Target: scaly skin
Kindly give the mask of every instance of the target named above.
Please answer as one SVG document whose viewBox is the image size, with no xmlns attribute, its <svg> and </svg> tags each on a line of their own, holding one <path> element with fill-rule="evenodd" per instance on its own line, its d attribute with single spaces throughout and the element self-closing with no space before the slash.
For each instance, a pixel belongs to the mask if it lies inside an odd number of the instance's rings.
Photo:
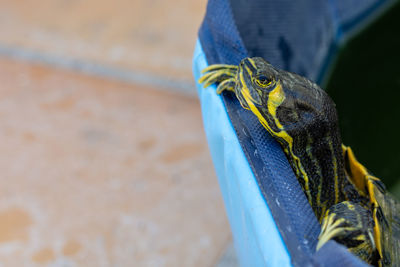
<svg viewBox="0 0 400 267">
<path fill-rule="evenodd" d="M 230 91 L 234 92 L 242 107 L 254 113 L 267 131 L 280 143 L 287 158 L 316 216 L 323 226 L 319 239 L 318 249 L 331 238 L 348 247 L 351 252 L 367 262 L 376 265 L 382 265 L 382 260 L 381 230 L 379 216 L 380 207 L 374 195 L 376 188 L 383 188 L 382 184 L 379 179 L 371 175 L 355 158 L 350 148 L 342 146 L 338 125 L 338 119 L 334 103 L 330 98 L 318 85 L 299 75 L 275 68 L 262 58 L 244 58 L 238 66 L 228 65 L 212 65 L 203 70 L 204 76 L 198 81 L 206 87 L 214 83 L 218 83 L 217 92 Z"/>
</svg>

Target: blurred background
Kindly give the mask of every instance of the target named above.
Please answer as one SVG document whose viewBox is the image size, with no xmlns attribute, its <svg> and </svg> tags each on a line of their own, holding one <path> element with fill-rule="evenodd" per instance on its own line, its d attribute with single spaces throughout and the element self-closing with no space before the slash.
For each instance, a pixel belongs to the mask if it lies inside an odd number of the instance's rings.
<svg viewBox="0 0 400 267">
<path fill-rule="evenodd" d="M 0 165 L 0 266 L 216 266 L 230 239 L 230 232 L 202 127 L 201 114 L 192 76 L 191 63 L 198 30 L 205 11 L 206 1 L 183 0 L 165 1 L 158 0 L 114 1 L 48 0 L 0 1 L 0 148 L 1 152 Z"/>
<path fill-rule="evenodd" d="M 400 200 L 400 142 L 399 138 L 400 122 L 400 107 L 399 103 L 400 95 L 400 36 L 399 32 L 400 26 L 400 1 L 393 1 L 393 5 L 375 21 L 346 44 L 341 50 L 334 66 L 328 82 L 325 88 L 336 104 L 343 143 L 351 146 L 357 157 L 370 171 L 383 180 L 390 191 Z"/>
<path fill-rule="evenodd" d="M 234 262 L 225 251 L 232 252 L 230 231 L 202 126 L 200 106 L 197 99 L 191 68 L 192 55 L 207 0 L 137 0 L 133 1 L 75 0 L 0 1 L 0 148 L 2 152 L 0 157 L 0 266 L 217 266 L 233 266 Z M 346 46 L 342 51 L 326 87 L 338 106 L 344 142 L 353 147 L 359 159 L 391 186 L 391 190 L 400 196 L 400 186 L 398 182 L 400 146 L 397 136 L 399 85 L 400 36 L 398 32 L 400 9 L 397 3 L 389 12 Z"/>
</svg>

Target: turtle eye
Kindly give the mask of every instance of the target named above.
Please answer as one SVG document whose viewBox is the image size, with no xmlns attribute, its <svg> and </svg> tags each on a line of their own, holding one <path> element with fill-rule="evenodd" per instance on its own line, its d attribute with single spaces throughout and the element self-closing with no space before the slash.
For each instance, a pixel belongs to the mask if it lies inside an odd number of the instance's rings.
<svg viewBox="0 0 400 267">
<path fill-rule="evenodd" d="M 272 82 L 272 80 L 265 75 L 261 74 L 262 75 L 258 75 L 255 80 L 256 84 L 261 87 L 264 88 L 268 87 Z"/>
</svg>

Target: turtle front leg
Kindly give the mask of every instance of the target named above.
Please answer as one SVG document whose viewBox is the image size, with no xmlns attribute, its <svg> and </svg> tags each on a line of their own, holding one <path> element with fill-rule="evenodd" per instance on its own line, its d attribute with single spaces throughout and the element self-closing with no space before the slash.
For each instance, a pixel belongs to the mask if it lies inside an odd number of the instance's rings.
<svg viewBox="0 0 400 267">
<path fill-rule="evenodd" d="M 202 70 L 203 75 L 198 81 L 199 83 L 203 83 L 203 87 L 205 88 L 209 86 L 214 83 L 219 83 L 217 90 L 217 94 L 221 94 L 224 90 L 233 91 L 235 87 L 236 83 L 236 76 L 238 67 L 233 65 L 219 64 L 215 64 L 208 67 Z"/>
<path fill-rule="evenodd" d="M 330 240 L 334 240 L 339 243 L 347 247 L 349 251 L 363 260 L 371 264 L 377 263 L 378 257 L 378 253 L 374 239 L 373 233 L 374 231 L 374 223 L 371 212 L 360 205 L 349 201 L 345 201 L 334 205 L 327 210 L 322 220 L 321 232 L 318 238 L 317 250 L 319 250 L 324 244 Z"/>
</svg>

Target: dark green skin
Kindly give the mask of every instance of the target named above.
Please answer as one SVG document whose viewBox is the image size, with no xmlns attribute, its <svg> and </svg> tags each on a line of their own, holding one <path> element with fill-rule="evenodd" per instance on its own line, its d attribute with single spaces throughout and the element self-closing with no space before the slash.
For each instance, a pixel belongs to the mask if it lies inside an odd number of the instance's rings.
<svg viewBox="0 0 400 267">
<path fill-rule="evenodd" d="M 322 219 L 323 206 L 317 205 L 317 193 L 321 184 L 321 202 L 326 206 L 325 210 L 335 204 L 348 200 L 360 203 L 364 206 L 368 207 L 368 199 L 361 197 L 358 191 L 346 176 L 339 129 L 337 113 L 333 101 L 318 85 L 299 75 L 275 68 L 262 58 L 251 58 L 257 67 L 255 69 L 247 59 L 242 60 L 239 66 L 238 75 L 242 70 L 245 82 L 253 98 L 257 100 L 256 107 L 269 124 L 270 128 L 275 132 L 270 132 L 282 146 L 289 161 L 295 173 L 297 168 L 292 154 L 287 152 L 289 148 L 288 142 L 273 133 L 281 131 L 277 126 L 267 108 L 269 93 L 273 88 L 265 89 L 255 85 L 253 76 L 262 74 L 273 80 L 281 82 L 285 96 L 285 100 L 277 109 L 276 115 L 280 123 L 284 126 L 284 130 L 293 138 L 293 154 L 299 158 L 310 182 L 309 186 L 311 195 L 310 203 L 318 219 Z M 242 82 L 236 82 L 235 92 L 242 106 L 248 106 L 242 93 L 243 86 Z M 338 179 L 339 191 L 339 197 L 336 203 L 335 198 L 335 179 Z M 305 178 L 301 176 L 297 178 L 305 191 Z M 255 72 L 250 74 L 245 70 L 245 66 Z M 337 166 L 336 171 L 332 167 L 335 158 Z M 312 157 L 307 153 L 307 149 L 311 152 Z M 239 76 L 236 81 L 240 81 Z"/>
</svg>

